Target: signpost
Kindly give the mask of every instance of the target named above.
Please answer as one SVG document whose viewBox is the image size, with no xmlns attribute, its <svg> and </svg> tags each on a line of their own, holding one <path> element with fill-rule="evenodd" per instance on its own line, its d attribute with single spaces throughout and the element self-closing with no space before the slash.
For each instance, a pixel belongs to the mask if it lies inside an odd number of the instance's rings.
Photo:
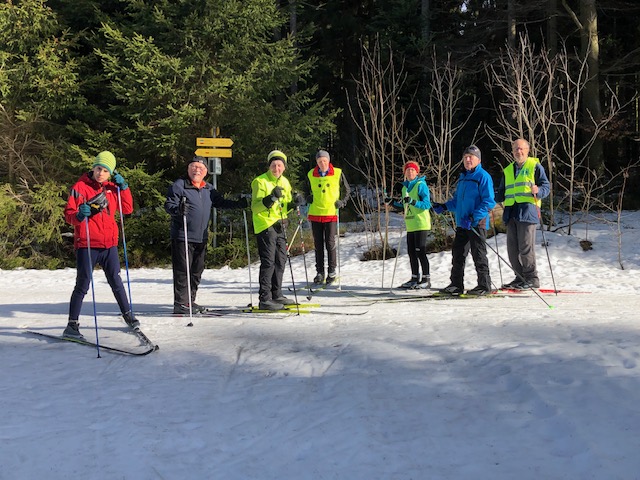
<svg viewBox="0 0 640 480">
<path fill-rule="evenodd" d="M 221 165 L 221 158 L 232 158 L 232 151 L 230 147 L 234 144 L 231 138 L 211 137 L 198 137 L 196 140 L 196 148 L 195 155 L 207 158 L 209 159 L 208 163 L 209 170 L 212 175 L 212 184 L 214 189 L 217 189 L 217 175 L 221 174 L 222 170 Z M 217 217 L 215 208 L 212 207 L 212 211 L 213 247 L 217 247 Z M 214 147 L 212 148 L 197 148 L 199 147 Z M 215 131 L 217 134 L 218 130 L 216 127 Z"/>
</svg>

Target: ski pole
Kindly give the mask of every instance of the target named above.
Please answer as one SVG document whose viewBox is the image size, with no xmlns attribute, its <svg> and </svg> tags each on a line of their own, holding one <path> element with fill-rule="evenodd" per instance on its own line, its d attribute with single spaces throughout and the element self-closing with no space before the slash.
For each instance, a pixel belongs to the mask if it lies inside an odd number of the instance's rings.
<svg viewBox="0 0 640 480">
<path fill-rule="evenodd" d="M 403 233 L 401 232 L 398 245 L 396 252 L 396 258 L 395 256 L 394 266 L 393 270 L 391 283 L 390 287 L 390 291 L 392 291 L 397 265 L 399 255 L 400 256 L 403 237 Z M 403 214 L 406 219 L 408 204 L 404 203 L 403 208 Z"/>
<path fill-rule="evenodd" d="M 497 233 L 497 227 L 495 222 L 493 208 L 491 211 L 491 221 L 493 226 L 495 243 L 496 247 L 496 252 L 499 252 L 498 246 Z M 501 267 L 501 262 L 499 254 L 498 255 L 498 262 L 500 278 L 500 286 L 504 285 L 503 277 Z"/>
<path fill-rule="evenodd" d="M 337 245 L 337 264 L 338 286 L 338 291 L 341 291 L 341 270 L 340 247 L 340 208 L 336 209 L 337 221 L 337 229 L 336 233 L 337 237 L 336 241 Z"/>
<path fill-rule="evenodd" d="M 186 209 L 187 203 L 186 198 L 187 197 L 183 196 L 180 201 L 180 209 L 182 210 L 183 222 L 184 239 L 185 251 L 185 257 L 186 273 L 187 285 L 189 304 L 189 318 L 190 320 L 187 326 L 193 326 L 193 316 L 191 294 L 190 269 L 189 251 L 188 244 L 188 237 Z"/>
<path fill-rule="evenodd" d="M 534 194 L 534 199 L 536 200 L 536 204 L 539 222 L 540 225 L 543 242 L 545 249 L 553 285 L 555 294 L 558 295 L 558 291 L 556 285 L 553 271 L 548 248 L 548 244 L 545 237 L 544 230 L 544 223 L 542 219 L 540 207 L 539 208 L 538 203 L 537 195 Z"/>
<path fill-rule="evenodd" d="M 87 253 L 89 262 L 88 267 L 90 270 L 91 287 L 92 295 L 93 308 L 96 342 L 97 358 L 101 358 L 100 353 L 97 316 L 95 293 L 94 281 L 93 274 L 93 262 L 91 254 L 91 248 L 89 228 L 89 224 L 88 223 L 89 219 L 87 216 L 85 225 L 86 229 L 87 243 Z"/>
<path fill-rule="evenodd" d="M 244 226 L 245 230 L 245 235 L 247 254 L 248 269 L 249 279 L 250 307 L 253 307 L 252 292 L 252 282 L 251 269 L 250 248 L 249 241 L 248 226 L 246 210 L 243 209 Z"/>
<path fill-rule="evenodd" d="M 285 222 L 284 220 L 282 204 L 280 204 L 280 215 L 282 223 L 282 229 L 285 242 L 287 245 L 286 249 L 286 253 L 290 271 L 294 296 L 295 303 L 297 308 L 298 315 L 300 315 L 300 308 L 299 303 L 297 297 L 297 293 L 292 266 L 291 258 L 289 249 Z"/>
<path fill-rule="evenodd" d="M 471 229 L 477 237 L 481 239 L 485 244 L 489 248 L 515 273 L 517 277 L 521 279 L 523 283 L 527 284 L 526 280 L 517 272 L 513 268 L 505 259 L 501 257 L 499 253 L 487 242 L 485 238 L 481 236 L 475 227 L 472 227 Z M 550 308 L 554 308 L 540 295 L 538 291 L 530 285 L 528 285 L 531 290 Z"/>
<path fill-rule="evenodd" d="M 126 238 L 125 234 L 124 221 L 124 217 L 122 211 L 121 189 L 118 185 L 117 188 L 118 203 L 120 219 L 122 233 L 123 249 L 123 253 L 125 264 L 126 275 L 129 298 L 129 306 L 131 313 L 133 319 L 134 317 L 134 312 L 132 299 L 128 260 Z"/>
<path fill-rule="evenodd" d="M 312 296 L 311 287 L 309 283 L 308 271 L 307 267 L 305 246 L 304 239 L 304 233 L 302 229 L 303 222 L 303 218 L 300 210 L 300 206 L 296 206 L 296 211 L 298 218 L 298 229 L 300 229 L 301 244 L 301 248 L 303 257 L 303 261 L 305 274 L 305 278 L 308 292 L 309 292 L 307 299 L 310 300 Z"/>
</svg>

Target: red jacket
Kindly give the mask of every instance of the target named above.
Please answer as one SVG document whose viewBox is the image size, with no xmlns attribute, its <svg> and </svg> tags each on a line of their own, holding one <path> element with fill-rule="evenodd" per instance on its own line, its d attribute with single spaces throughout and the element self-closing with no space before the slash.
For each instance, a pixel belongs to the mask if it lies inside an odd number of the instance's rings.
<svg viewBox="0 0 640 480">
<path fill-rule="evenodd" d="M 90 176 L 92 172 L 83 174 L 72 188 L 64 212 L 66 222 L 74 226 L 74 249 L 87 248 L 87 229 L 84 219 L 81 223 L 76 217 L 79 205 L 88 201 L 104 190 L 107 201 L 106 208 L 92 215 L 88 220 L 90 241 L 91 248 L 110 248 L 118 245 L 119 231 L 115 218 L 115 214 L 118 207 L 118 200 L 117 187 L 114 183 L 107 181 L 101 185 Z M 120 191 L 123 215 L 133 213 L 133 201 L 130 189 Z"/>
</svg>

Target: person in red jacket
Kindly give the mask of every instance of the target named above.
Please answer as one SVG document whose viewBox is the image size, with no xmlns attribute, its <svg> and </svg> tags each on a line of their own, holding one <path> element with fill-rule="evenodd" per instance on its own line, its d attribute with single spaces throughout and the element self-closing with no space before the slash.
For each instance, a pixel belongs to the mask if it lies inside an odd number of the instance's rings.
<svg viewBox="0 0 640 480">
<path fill-rule="evenodd" d="M 116 159 L 110 151 L 103 151 L 94 158 L 92 170 L 82 175 L 71 190 L 64 212 L 66 222 L 74 226 L 74 242 L 77 270 L 76 283 L 70 300 L 68 325 L 63 332 L 63 336 L 82 339 L 83 337 L 79 330 L 79 318 L 84 298 L 90 286 L 93 268 L 98 264 L 102 267 L 126 323 L 133 328 L 139 327 L 139 321 L 133 316 L 123 283 L 120 277 L 120 262 L 118 252 L 119 229 L 115 219 L 115 213 L 119 207 L 118 192 L 123 214 L 130 214 L 134 211 L 132 195 L 124 178 L 116 172 L 112 181 L 108 181 L 116 168 Z"/>
</svg>

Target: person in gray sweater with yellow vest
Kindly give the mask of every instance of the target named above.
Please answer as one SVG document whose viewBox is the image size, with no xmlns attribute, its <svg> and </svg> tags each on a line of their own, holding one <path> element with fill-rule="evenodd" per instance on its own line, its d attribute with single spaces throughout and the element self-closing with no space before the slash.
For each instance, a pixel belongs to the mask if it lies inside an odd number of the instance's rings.
<svg viewBox="0 0 640 480">
<path fill-rule="evenodd" d="M 516 277 L 513 281 L 502 286 L 505 288 L 521 290 L 531 288 L 539 288 L 540 284 L 536 266 L 535 248 L 536 230 L 540 221 L 540 200 L 550 194 L 550 185 L 545 171 L 538 158 L 529 157 L 530 144 L 525 139 L 519 138 L 512 143 L 512 150 L 514 161 L 503 170 L 503 176 L 496 195 L 496 201 L 504 204 L 503 220 L 507 230 L 507 246 L 508 256 Z"/>
<path fill-rule="evenodd" d="M 314 279 L 314 284 L 319 285 L 325 283 L 325 272 L 324 267 L 325 261 L 324 252 L 326 248 L 328 268 L 326 280 L 327 285 L 333 283 L 337 277 L 336 271 L 337 259 L 336 241 L 338 218 L 338 209 L 345 207 L 350 195 L 350 187 L 341 169 L 336 167 L 331 163 L 330 154 L 325 150 L 319 150 L 316 155 L 316 166 L 307 173 L 310 186 L 310 194 L 307 200 L 309 207 L 307 217 L 311 224 L 315 250 L 316 269 L 317 273 Z M 341 184 L 344 189 L 344 194 L 341 199 Z"/>
</svg>

